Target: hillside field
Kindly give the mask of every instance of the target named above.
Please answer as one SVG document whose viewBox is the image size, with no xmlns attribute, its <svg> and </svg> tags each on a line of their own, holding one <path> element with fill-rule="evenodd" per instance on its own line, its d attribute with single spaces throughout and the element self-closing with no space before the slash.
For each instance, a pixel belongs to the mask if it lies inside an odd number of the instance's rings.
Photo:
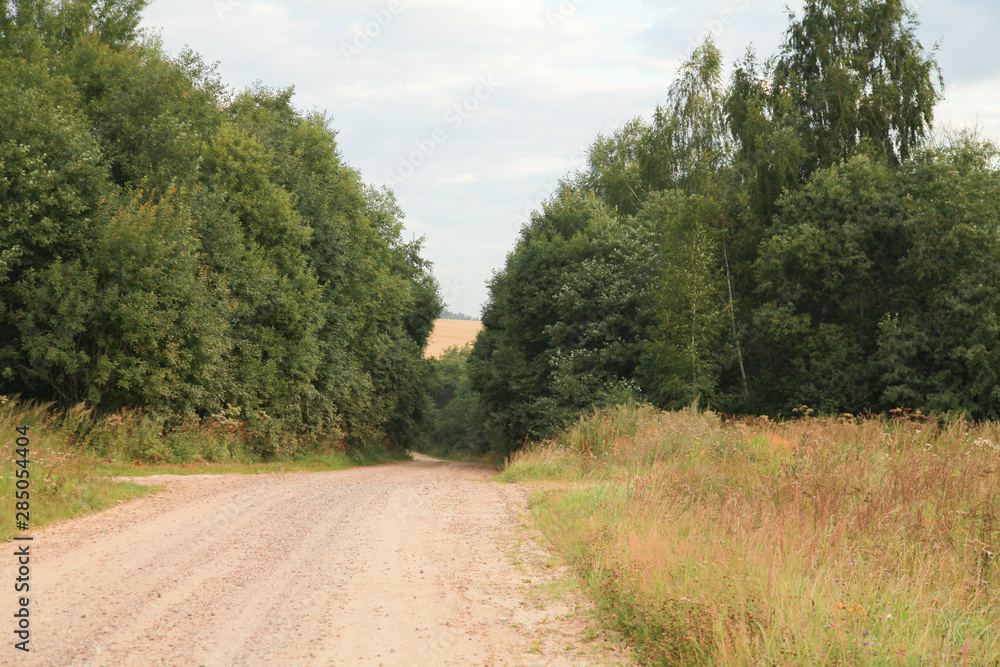
<svg viewBox="0 0 1000 667">
<path fill-rule="evenodd" d="M 438 319 L 431 334 L 425 354 L 429 358 L 434 358 L 439 356 L 447 349 L 454 346 L 463 346 L 471 344 L 482 327 L 482 321 L 443 319 Z"/>
</svg>

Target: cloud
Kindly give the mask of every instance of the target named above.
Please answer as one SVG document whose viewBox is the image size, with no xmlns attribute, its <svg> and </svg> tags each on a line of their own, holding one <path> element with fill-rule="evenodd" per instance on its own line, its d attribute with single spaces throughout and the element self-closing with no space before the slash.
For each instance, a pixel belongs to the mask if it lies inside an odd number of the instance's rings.
<svg viewBox="0 0 1000 667">
<path fill-rule="evenodd" d="M 964 128 L 980 130 L 984 136 L 1000 143 L 1000 76 L 991 80 L 955 85 L 946 89 L 945 99 L 936 110 L 937 126 L 942 129 L 956 130 Z"/>
</svg>

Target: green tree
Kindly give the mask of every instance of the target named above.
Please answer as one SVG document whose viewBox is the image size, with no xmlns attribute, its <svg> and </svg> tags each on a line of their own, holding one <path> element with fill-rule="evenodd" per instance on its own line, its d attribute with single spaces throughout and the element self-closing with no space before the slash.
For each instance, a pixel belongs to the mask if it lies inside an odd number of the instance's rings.
<svg viewBox="0 0 1000 667">
<path fill-rule="evenodd" d="M 503 270 L 490 282 L 490 297 L 483 313 L 484 330 L 479 335 L 469 362 L 472 385 L 482 398 L 494 448 L 508 452 L 531 438 L 545 437 L 562 422 L 594 404 L 613 403 L 634 396 L 639 390 L 634 380 L 643 351 L 643 339 L 649 311 L 647 302 L 655 268 L 652 237 L 646 228 L 619 220 L 592 194 L 563 186 L 523 231 Z"/>
<path fill-rule="evenodd" d="M 722 78 L 722 56 L 710 36 L 698 47 L 681 67 L 678 76 L 669 88 L 666 105 L 657 106 L 652 125 L 645 137 L 645 149 L 640 155 L 640 169 L 644 183 L 649 192 L 671 189 L 678 189 L 688 193 L 705 192 L 714 188 L 719 172 L 724 171 L 730 163 L 731 143 L 724 107 L 728 92 Z"/>
<path fill-rule="evenodd" d="M 897 164 L 907 159 L 924 138 L 932 124 L 934 107 L 941 96 L 940 89 L 943 85 L 936 62 L 915 37 L 917 20 L 902 0 L 806 0 L 801 21 L 793 17 L 774 70 L 775 88 L 792 100 L 801 118 L 803 138 L 810 159 L 806 169 L 821 168 L 849 158 L 860 150 L 869 150 L 890 164 Z"/>
<path fill-rule="evenodd" d="M 88 256 L 66 261 L 58 259 L 44 268 L 29 270 L 17 290 L 23 304 L 14 316 L 26 359 L 17 369 L 52 390 L 67 407 L 83 400 L 106 411 L 131 405 L 188 415 L 218 407 L 220 385 L 217 378 L 226 349 L 228 321 L 220 310 L 207 280 L 188 212 L 175 206 L 170 193 L 156 204 L 138 195 L 124 201 L 110 200 L 100 213 L 100 231 Z"/>
<path fill-rule="evenodd" d="M 433 427 L 422 439 L 422 451 L 445 454 L 453 452 L 476 455 L 486 454 L 489 450 L 489 440 L 485 425 L 482 407 L 478 395 L 473 392 L 467 364 L 471 349 L 454 347 L 447 350 L 438 358 L 433 361 L 430 385 L 434 403 Z"/>
<path fill-rule="evenodd" d="M 234 128 L 223 126 L 205 157 L 205 186 L 219 194 L 222 209 L 216 216 L 230 216 L 238 222 L 235 239 L 222 252 L 214 248 L 206 254 L 217 263 L 211 268 L 226 276 L 227 286 L 234 299 L 231 311 L 232 350 L 227 401 L 251 414 L 262 410 L 293 428 L 303 423 L 302 411 L 314 392 L 312 384 L 319 361 L 319 343 L 317 333 L 321 325 L 320 287 L 304 251 L 312 235 L 294 208 L 292 195 L 273 180 L 273 164 L 268 151 L 257 140 Z"/>
<path fill-rule="evenodd" d="M 906 248 L 893 289 L 893 302 L 880 323 L 874 367 L 880 374 L 883 407 L 914 407 L 926 411 L 962 413 L 979 420 L 1000 418 L 1000 172 L 997 147 L 966 137 L 948 146 L 919 153 L 899 174 L 904 205 L 900 221 Z"/>
<path fill-rule="evenodd" d="M 4 73 L 0 80 L 0 266 L 0 381 L 6 390 L 41 399 L 50 389 L 38 387 L 25 371 L 27 363 L 14 316 L 26 306 L 19 288 L 27 272 L 43 269 L 55 261 L 71 262 L 83 258 L 93 249 L 99 226 L 95 221 L 101 199 L 110 192 L 98 145 L 89 131 L 86 119 L 78 110 L 77 97 L 65 80 L 53 76 L 42 66 L 14 58 L 0 60 Z"/>
<path fill-rule="evenodd" d="M 400 448 L 411 446 L 430 407 L 423 348 L 441 306 L 428 263 L 420 257 L 420 243 L 402 240 L 403 215 L 391 193 L 364 186 L 358 173 L 343 163 L 327 119 L 319 114 L 302 116 L 291 106 L 292 89 L 272 90 L 259 86 L 238 95 L 228 109 L 237 125 L 267 147 L 273 167 L 273 177 L 292 197 L 296 211 L 311 234 L 304 251 L 322 289 L 320 312 L 324 322 L 318 333 L 321 356 L 314 383 L 319 396 L 310 407 L 311 422 L 342 424 L 357 447 L 388 442 Z"/>
<path fill-rule="evenodd" d="M 733 346 L 730 327 L 734 322 L 723 263 L 721 239 L 725 229 L 721 222 L 725 213 L 719 201 L 703 195 L 688 195 L 675 191 L 668 191 L 651 196 L 638 217 L 656 232 L 659 270 L 655 306 L 656 327 L 652 330 L 650 345 L 651 377 L 645 382 L 655 388 L 652 397 L 657 404 L 679 408 L 699 398 L 710 399 L 714 397 L 722 370 L 733 356 L 727 349 Z"/>
<path fill-rule="evenodd" d="M 95 38 L 83 38 L 59 57 L 60 70 L 72 79 L 82 98 L 82 109 L 87 115 L 115 183 L 122 187 L 144 184 L 147 189 L 163 192 L 172 186 L 181 187 L 196 184 L 209 145 L 220 129 L 224 116 L 220 107 L 228 93 L 215 72 L 190 50 L 183 51 L 177 59 L 167 58 L 158 40 L 153 38 L 114 48 Z"/>
<path fill-rule="evenodd" d="M 899 262 L 905 247 L 900 236 L 898 190 L 890 169 L 861 155 L 846 163 L 816 172 L 803 188 L 786 195 L 757 262 L 758 292 L 763 302 L 755 313 L 757 340 L 753 350 L 755 393 L 763 410 L 789 412 L 794 405 L 803 403 L 826 412 L 853 412 L 874 405 L 879 395 L 869 360 L 876 347 L 878 324 L 890 305 L 891 287 L 897 279 Z"/>
<path fill-rule="evenodd" d="M 588 170 L 578 179 L 579 186 L 593 191 L 612 209 L 620 215 L 634 215 L 641 207 L 647 196 L 647 184 L 643 181 L 640 161 L 647 150 L 649 127 L 641 118 L 634 118 L 609 136 L 599 135 L 588 150 Z"/>
<path fill-rule="evenodd" d="M 242 414 L 258 454 L 271 456 L 292 451 L 299 436 L 348 432 L 349 445 L 409 447 L 424 426 L 429 411 L 428 366 L 422 352 L 441 301 L 418 240 L 403 240 L 402 214 L 391 193 L 369 188 L 338 154 L 334 132 L 322 114 L 301 114 L 291 106 L 292 89 L 274 91 L 258 86 L 233 97 L 214 69 L 189 50 L 169 58 L 156 38 L 139 38 L 138 25 L 144 0 L 14 0 L 0 16 L 0 324 L 0 391 L 69 403 L 82 399 L 104 411 L 132 405 L 187 416 Z"/>
</svg>

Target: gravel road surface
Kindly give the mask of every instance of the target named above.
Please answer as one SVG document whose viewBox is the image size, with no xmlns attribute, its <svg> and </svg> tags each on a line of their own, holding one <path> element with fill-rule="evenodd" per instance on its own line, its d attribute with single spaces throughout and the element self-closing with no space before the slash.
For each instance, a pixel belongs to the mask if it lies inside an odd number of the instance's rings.
<svg viewBox="0 0 1000 667">
<path fill-rule="evenodd" d="M 0 664 L 37 665 L 570 665 L 623 664 L 624 658 L 604 640 L 584 641 L 588 612 L 556 569 L 525 525 L 526 488 L 487 481 L 494 471 L 484 466 L 436 461 L 417 455 L 418 460 L 337 472 L 146 477 L 134 481 L 166 486 L 159 494 L 36 532 L 31 547 L 31 654 L 15 651 L 10 640 L 0 651 Z M 2 561 L 3 610 L 14 610 L 14 543 L 7 543 Z M 5 611 L 8 628 L 4 634 L 11 638 L 15 620 Z"/>
</svg>

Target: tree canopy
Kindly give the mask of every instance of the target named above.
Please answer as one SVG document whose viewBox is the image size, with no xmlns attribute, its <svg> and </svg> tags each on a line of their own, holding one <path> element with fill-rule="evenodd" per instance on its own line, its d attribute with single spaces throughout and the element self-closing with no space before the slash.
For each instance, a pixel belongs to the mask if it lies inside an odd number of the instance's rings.
<svg viewBox="0 0 1000 667">
<path fill-rule="evenodd" d="M 238 414 L 252 432 L 298 434 L 345 433 L 350 447 L 407 447 L 423 427 L 431 398 L 423 349 L 442 303 L 418 240 L 403 239 L 402 214 L 391 192 L 366 185 L 339 153 L 335 132 L 324 115 L 300 112 L 292 104 L 293 91 L 255 87 L 236 94 L 191 50 L 170 58 L 155 38 L 138 34 L 143 1 L 15 0 L 0 16 L 0 239 L 0 392 L 70 406 L 82 401 L 102 412 L 135 407 L 185 418 Z M 260 454 L 281 455 L 290 438 L 264 436 Z"/>
</svg>

